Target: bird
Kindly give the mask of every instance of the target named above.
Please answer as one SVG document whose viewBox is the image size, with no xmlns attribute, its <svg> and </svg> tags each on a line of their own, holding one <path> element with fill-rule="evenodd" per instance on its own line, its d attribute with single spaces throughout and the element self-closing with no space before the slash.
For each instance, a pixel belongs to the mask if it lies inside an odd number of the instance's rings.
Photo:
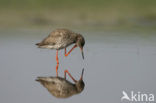
<svg viewBox="0 0 156 103">
<path fill-rule="evenodd" d="M 85 84 L 83 80 L 83 75 L 84 69 L 82 69 L 82 73 L 80 79 L 78 81 L 74 79 L 70 73 L 69 74 L 68 70 L 65 70 L 64 73 L 65 78 L 64 76 L 64 78 L 60 77 L 37 77 L 36 81 L 40 82 L 52 95 L 58 98 L 67 98 L 80 93 L 84 90 Z M 66 73 L 68 73 L 68 74 L 74 82 L 74 83 L 69 82 L 71 81 L 66 80 Z"/>
<path fill-rule="evenodd" d="M 85 44 L 85 40 L 83 36 L 81 34 L 77 33 L 74 32 L 68 29 L 60 28 L 62 29 L 57 29 L 53 31 L 44 39 L 39 43 L 35 44 L 40 48 L 45 48 L 52 49 L 56 49 L 56 59 L 57 63 L 56 68 L 56 76 L 58 76 L 58 69 L 59 65 L 58 52 L 60 49 L 65 49 L 64 55 L 67 57 L 71 52 L 74 48 L 79 47 L 81 51 L 82 56 L 83 60 L 84 58 L 83 48 Z M 66 48 L 72 44 L 75 44 L 69 52 L 67 54 Z"/>
</svg>

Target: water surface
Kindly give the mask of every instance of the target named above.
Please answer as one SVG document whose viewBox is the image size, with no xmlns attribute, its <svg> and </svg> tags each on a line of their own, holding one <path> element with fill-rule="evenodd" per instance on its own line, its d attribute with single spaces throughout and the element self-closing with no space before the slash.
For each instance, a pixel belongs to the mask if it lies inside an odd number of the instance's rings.
<svg viewBox="0 0 156 103">
<path fill-rule="evenodd" d="M 156 62 L 156 39 L 155 32 L 146 33 L 134 31 L 129 32 L 121 31 L 112 32 L 108 31 L 96 31 L 86 32 L 81 31 L 86 39 L 86 44 L 84 48 L 85 60 L 83 60 L 80 51 L 77 47 L 68 57 L 64 57 L 64 50 L 59 51 L 59 59 L 60 63 L 59 70 L 59 75 L 63 77 L 63 70 L 68 69 L 75 78 L 79 79 L 83 67 L 85 69 L 84 76 L 84 80 L 86 85 L 84 91 L 80 94 L 67 99 L 58 99 L 50 95 L 48 91 L 44 88 L 37 82 L 35 80 L 37 76 L 52 76 L 56 75 L 55 70 L 56 63 L 55 56 L 56 50 L 40 49 L 35 46 L 35 43 L 40 42 L 44 37 L 48 35 L 49 31 L 21 30 L 13 30 L 7 31 L 1 30 L 0 33 L 0 74 L 0 101 L 3 103 L 54 103 L 52 102 L 59 103 L 61 102 L 66 103 L 81 103 L 100 102 L 102 101 L 106 103 L 121 103 L 120 99 L 122 95 L 123 90 L 129 93 L 132 90 L 137 92 L 150 93 L 156 94 L 155 80 L 156 76 Z M 72 79 L 68 78 L 70 81 Z M 67 49 L 71 48 L 71 46 Z"/>
</svg>

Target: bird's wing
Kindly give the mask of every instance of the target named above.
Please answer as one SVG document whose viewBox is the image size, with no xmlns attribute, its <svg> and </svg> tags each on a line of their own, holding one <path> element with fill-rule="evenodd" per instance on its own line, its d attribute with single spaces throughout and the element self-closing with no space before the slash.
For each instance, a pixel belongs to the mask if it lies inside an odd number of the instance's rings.
<svg viewBox="0 0 156 103">
<path fill-rule="evenodd" d="M 41 82 L 39 81 L 49 82 L 53 81 L 53 78 L 55 77 L 37 77 L 36 81 L 38 81 Z"/>
<path fill-rule="evenodd" d="M 68 30 L 60 29 L 61 30 L 56 30 L 52 32 L 48 35 L 49 36 L 45 38 L 42 42 L 37 44 L 38 46 L 51 45 L 61 45 L 63 41 L 65 45 L 66 44 L 69 45 L 75 42 L 75 39 L 74 39 L 76 36 L 73 32 Z"/>
<path fill-rule="evenodd" d="M 44 39 L 39 43 L 37 45 L 41 46 L 48 45 L 54 45 L 58 43 L 61 38 L 61 35 L 50 35 Z"/>
</svg>

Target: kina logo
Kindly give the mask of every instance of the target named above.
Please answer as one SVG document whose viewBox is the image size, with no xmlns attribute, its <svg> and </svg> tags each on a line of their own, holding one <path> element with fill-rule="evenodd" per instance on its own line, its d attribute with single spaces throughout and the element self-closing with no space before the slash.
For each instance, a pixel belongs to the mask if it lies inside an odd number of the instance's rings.
<svg viewBox="0 0 156 103">
<path fill-rule="evenodd" d="M 154 103 L 154 98 L 155 100 L 154 94 L 150 93 L 145 93 L 130 91 L 132 92 L 128 93 L 124 91 L 122 91 L 122 94 L 121 101 L 128 100 L 126 101 L 137 102 L 150 103 Z"/>
</svg>

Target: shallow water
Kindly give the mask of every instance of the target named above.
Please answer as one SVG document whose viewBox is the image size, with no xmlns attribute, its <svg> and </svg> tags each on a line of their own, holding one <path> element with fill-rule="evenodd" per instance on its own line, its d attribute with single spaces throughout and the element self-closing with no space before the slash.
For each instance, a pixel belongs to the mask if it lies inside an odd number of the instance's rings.
<svg viewBox="0 0 156 103">
<path fill-rule="evenodd" d="M 44 31 L 20 30 L 5 31 L 1 30 L 0 33 L 0 74 L 0 101 L 3 103 L 53 103 L 53 102 L 57 103 L 61 102 L 66 103 L 73 103 L 71 102 L 79 103 L 100 102 L 102 101 L 106 103 L 121 103 L 122 92 L 123 90 L 128 93 L 131 91 L 146 93 L 152 93 L 156 95 L 156 89 L 155 85 L 156 71 L 156 32 L 144 33 L 135 31 L 131 32 L 120 31 L 114 32 L 103 32 L 105 31 L 97 32 L 82 32 L 86 40 L 86 44 L 84 48 L 85 60 L 82 59 L 81 54 L 79 48 L 76 48 L 68 57 L 64 57 L 64 50 L 59 51 L 59 59 L 60 63 L 59 70 L 59 75 L 63 77 L 63 71 L 67 68 L 76 79 L 80 78 L 82 68 L 86 69 L 85 70 L 84 75 L 84 80 L 86 85 L 84 90 L 81 94 L 71 97 L 67 99 L 59 99 L 54 97 L 50 95 L 46 89 L 44 88 L 37 82 L 35 80 L 37 76 L 55 76 L 55 68 L 56 64 L 55 55 L 55 50 L 40 49 L 35 46 L 35 44 L 43 39 L 49 33 Z M 72 79 L 68 78 L 70 81 Z M 71 48 L 71 46 L 67 49 Z"/>
</svg>

